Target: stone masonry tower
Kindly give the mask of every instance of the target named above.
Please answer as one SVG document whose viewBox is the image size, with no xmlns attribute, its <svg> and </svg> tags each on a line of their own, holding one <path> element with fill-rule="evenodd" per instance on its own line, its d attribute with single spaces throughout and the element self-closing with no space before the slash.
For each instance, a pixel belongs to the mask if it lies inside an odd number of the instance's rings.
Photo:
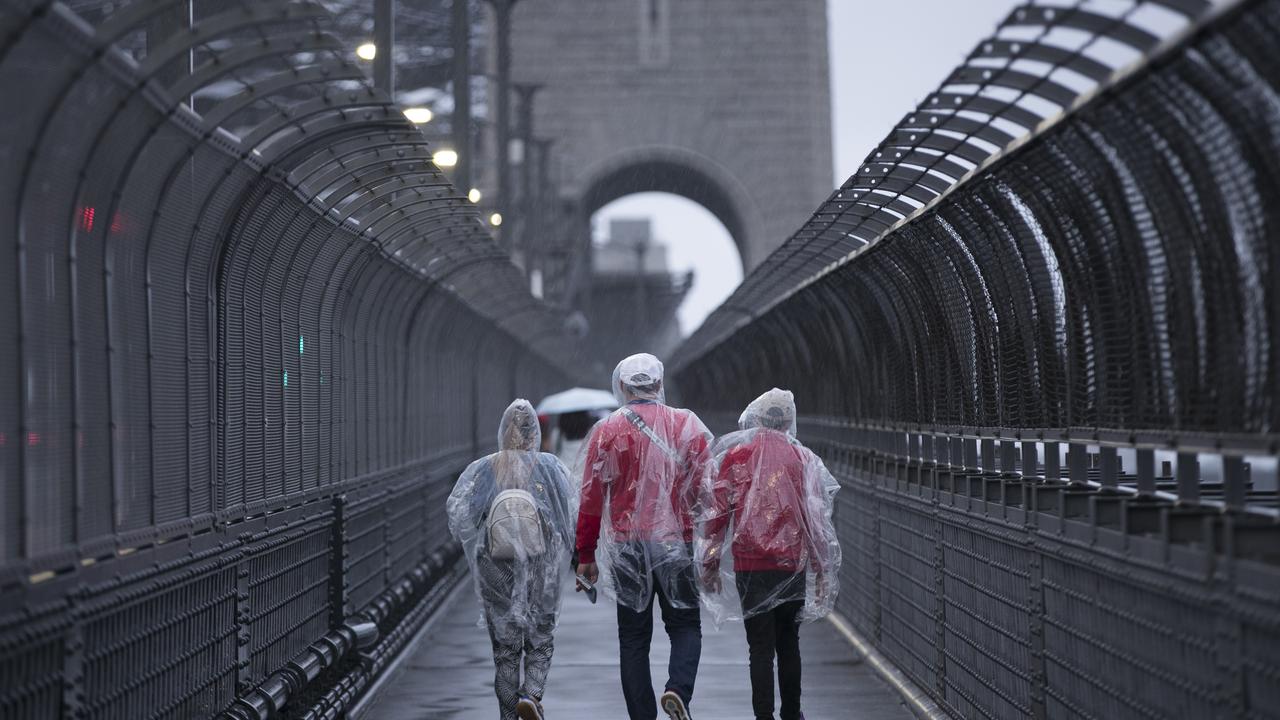
<svg viewBox="0 0 1280 720">
<path fill-rule="evenodd" d="M 826 0 L 518 0 L 512 18 L 512 77 L 515 82 L 541 84 L 534 101 L 534 136 L 553 140 L 554 174 L 562 207 L 584 227 L 591 214 L 609 201 L 640 191 L 675 192 L 703 205 L 726 225 L 741 253 L 745 270 L 750 271 L 806 219 L 833 188 Z"/>
</svg>

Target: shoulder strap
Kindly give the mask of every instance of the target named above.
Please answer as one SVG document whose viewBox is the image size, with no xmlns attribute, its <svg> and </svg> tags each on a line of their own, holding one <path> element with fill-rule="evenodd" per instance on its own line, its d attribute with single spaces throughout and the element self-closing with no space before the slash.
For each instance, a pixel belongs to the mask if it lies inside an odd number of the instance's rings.
<svg viewBox="0 0 1280 720">
<path fill-rule="evenodd" d="M 644 421 L 640 416 L 629 407 L 623 407 L 623 413 L 631 423 L 634 426 L 649 438 L 654 445 L 669 458 L 678 464 L 682 461 L 681 456 L 673 449 L 651 428 Z"/>
</svg>

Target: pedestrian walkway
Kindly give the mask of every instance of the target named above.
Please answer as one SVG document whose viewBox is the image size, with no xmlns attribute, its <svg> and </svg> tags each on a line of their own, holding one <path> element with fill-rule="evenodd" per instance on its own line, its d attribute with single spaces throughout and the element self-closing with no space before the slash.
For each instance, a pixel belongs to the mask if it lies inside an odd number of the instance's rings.
<svg viewBox="0 0 1280 720">
<path fill-rule="evenodd" d="M 363 717 L 372 720 L 484 720 L 498 716 L 493 689 L 493 666 L 486 632 L 476 625 L 478 606 L 468 577 L 388 679 Z M 615 610 L 605 597 L 594 607 L 580 594 L 568 592 L 565 599 L 545 704 L 549 720 L 626 720 L 626 711 L 620 691 Z M 804 654 L 804 710 L 809 720 L 907 720 L 913 717 L 894 691 L 874 673 L 830 623 L 821 621 L 803 626 L 801 643 Z M 696 720 L 748 720 L 751 716 L 746 640 L 740 623 L 729 623 L 719 630 L 705 627 L 702 661 L 691 711 Z M 665 665 L 669 646 L 659 620 L 655 619 L 653 678 L 658 690 L 666 676 Z"/>
</svg>

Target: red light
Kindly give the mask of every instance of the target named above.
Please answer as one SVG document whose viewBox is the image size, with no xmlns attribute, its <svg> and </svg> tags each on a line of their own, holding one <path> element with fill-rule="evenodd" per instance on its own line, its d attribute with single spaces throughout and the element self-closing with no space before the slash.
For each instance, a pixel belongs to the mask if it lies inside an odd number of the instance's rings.
<svg viewBox="0 0 1280 720">
<path fill-rule="evenodd" d="M 84 207 L 81 212 L 80 223 L 81 229 L 86 232 L 91 232 L 93 228 L 95 211 L 94 207 Z"/>
<path fill-rule="evenodd" d="M 38 432 L 33 431 L 29 431 L 27 435 L 27 444 L 29 447 L 33 447 L 39 444 L 41 438 Z"/>
<path fill-rule="evenodd" d="M 117 211 L 113 215 L 109 230 L 113 234 L 118 234 L 122 231 L 124 222 L 121 212 Z"/>
</svg>

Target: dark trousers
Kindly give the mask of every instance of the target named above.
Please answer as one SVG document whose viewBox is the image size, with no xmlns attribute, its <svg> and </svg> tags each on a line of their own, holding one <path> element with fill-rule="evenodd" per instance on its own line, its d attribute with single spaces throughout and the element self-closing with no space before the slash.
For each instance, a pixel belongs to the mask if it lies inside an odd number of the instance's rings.
<svg viewBox="0 0 1280 720">
<path fill-rule="evenodd" d="M 804 606 L 802 599 L 785 602 L 746 619 L 745 626 L 749 649 L 749 660 L 753 710 L 757 720 L 772 720 L 774 707 L 774 658 L 776 654 L 778 681 L 781 697 L 781 720 L 800 720 L 800 710 L 802 665 L 800 652 L 798 616 Z M 757 608 L 768 605 L 771 597 L 796 597 L 796 583 L 803 588 L 805 575 L 781 571 L 739 571 L 736 576 L 736 583 L 745 608 Z M 802 589 L 798 594 L 803 597 Z"/>
<path fill-rule="evenodd" d="M 671 653 L 668 665 L 668 678 L 665 688 L 678 694 L 688 707 L 691 703 L 700 657 L 702 640 L 699 608 L 695 607 L 687 609 L 673 607 L 660 583 L 655 580 L 653 593 L 645 610 L 639 613 L 619 603 L 617 609 L 621 679 L 626 706 L 631 720 L 655 720 L 658 712 L 653 690 L 650 668 L 650 651 L 653 629 L 653 596 L 657 597 L 660 606 L 662 619 L 671 644 Z"/>
</svg>

